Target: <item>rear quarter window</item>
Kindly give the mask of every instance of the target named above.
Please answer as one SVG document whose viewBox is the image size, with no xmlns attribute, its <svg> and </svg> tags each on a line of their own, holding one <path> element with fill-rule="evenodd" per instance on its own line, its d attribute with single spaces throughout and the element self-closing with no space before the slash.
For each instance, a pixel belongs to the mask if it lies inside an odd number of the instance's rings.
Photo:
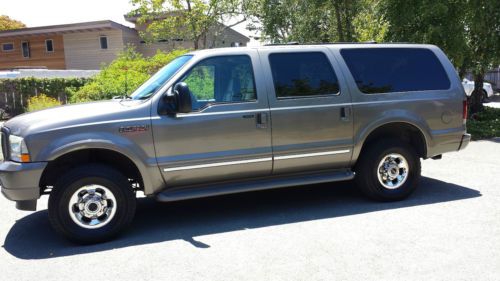
<svg viewBox="0 0 500 281">
<path fill-rule="evenodd" d="M 349 69 L 360 91 L 367 94 L 415 91 L 446 90 L 450 88 L 450 81 L 441 63 L 433 52 L 427 49 L 411 48 L 355 48 L 351 49 L 342 49 L 341 54 Z"/>
</svg>

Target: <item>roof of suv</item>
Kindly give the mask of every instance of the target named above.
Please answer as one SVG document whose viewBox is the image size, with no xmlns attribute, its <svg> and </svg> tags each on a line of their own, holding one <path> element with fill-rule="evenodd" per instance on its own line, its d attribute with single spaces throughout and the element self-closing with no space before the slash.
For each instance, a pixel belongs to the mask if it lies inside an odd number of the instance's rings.
<svg viewBox="0 0 500 281">
<path fill-rule="evenodd" d="M 219 53 L 217 54 L 225 53 L 229 53 L 240 52 L 243 50 L 251 50 L 288 49 L 315 49 L 322 48 L 326 47 L 334 49 L 349 48 L 386 48 L 390 47 L 411 48 L 431 48 L 429 49 L 437 48 L 437 46 L 428 44 L 403 43 L 387 43 L 365 42 L 344 42 L 340 43 L 326 43 L 304 44 L 291 43 L 287 44 L 270 44 L 261 46 L 245 47 L 232 47 L 220 48 L 197 50 L 189 53 L 192 54 L 205 54 L 212 53 L 210 54 Z"/>
</svg>

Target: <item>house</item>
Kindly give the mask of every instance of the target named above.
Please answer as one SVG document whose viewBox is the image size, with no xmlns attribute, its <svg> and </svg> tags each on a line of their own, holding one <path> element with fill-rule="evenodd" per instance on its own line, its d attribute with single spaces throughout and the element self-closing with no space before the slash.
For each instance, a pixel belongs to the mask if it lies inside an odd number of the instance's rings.
<svg viewBox="0 0 500 281">
<path fill-rule="evenodd" d="M 118 53 L 129 45 L 136 47 L 137 51 L 146 56 L 153 56 L 158 49 L 168 51 L 178 47 L 192 48 L 193 43 L 185 40 L 181 37 L 161 40 L 151 43 L 143 41 L 139 35 L 139 31 L 145 29 L 145 25 L 140 25 L 136 28 L 131 28 L 109 20 L 78 23 L 17 29 L 4 31 L 0 31 L 0 69 L 44 68 L 49 69 L 69 69 L 96 70 L 100 68 L 103 63 L 109 63 L 115 59 Z M 210 47 L 244 46 L 249 42 L 249 38 L 229 28 L 224 28 L 222 34 L 216 37 L 210 36 Z M 136 18 L 126 17 L 131 23 L 136 23 Z"/>
</svg>

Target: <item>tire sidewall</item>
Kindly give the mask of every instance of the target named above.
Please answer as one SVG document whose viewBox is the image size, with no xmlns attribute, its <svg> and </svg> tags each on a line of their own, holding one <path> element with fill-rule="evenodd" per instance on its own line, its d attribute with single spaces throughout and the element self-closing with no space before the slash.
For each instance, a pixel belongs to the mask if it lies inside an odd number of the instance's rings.
<svg viewBox="0 0 500 281">
<path fill-rule="evenodd" d="M 49 198 L 49 217 L 55 229 L 71 240 L 78 243 L 93 243 L 100 242 L 111 239 L 119 233 L 121 229 L 130 223 L 135 212 L 135 197 L 127 182 L 125 177 L 111 169 L 104 175 L 99 175 L 99 172 L 93 173 L 94 169 L 89 170 L 91 171 L 81 173 L 79 169 L 54 187 L 53 193 Z M 78 189 L 84 186 L 93 184 L 100 185 L 109 189 L 113 194 L 116 200 L 115 205 L 116 211 L 113 217 L 107 224 L 99 228 L 89 229 L 82 227 L 75 223 L 71 217 L 72 215 L 69 210 L 69 203 L 71 198 Z"/>
<path fill-rule="evenodd" d="M 386 147 L 380 150 L 375 154 L 374 161 L 370 174 L 372 179 L 369 181 L 373 183 L 373 187 L 382 198 L 386 200 L 396 200 L 404 198 L 413 192 L 417 185 L 417 182 L 420 176 L 420 169 L 419 160 L 412 148 L 405 144 L 400 144 L 390 147 Z M 399 154 L 403 156 L 407 162 L 408 166 L 408 175 L 406 181 L 400 187 L 393 189 L 388 189 L 381 184 L 378 178 L 378 167 L 380 162 L 389 154 Z"/>
</svg>

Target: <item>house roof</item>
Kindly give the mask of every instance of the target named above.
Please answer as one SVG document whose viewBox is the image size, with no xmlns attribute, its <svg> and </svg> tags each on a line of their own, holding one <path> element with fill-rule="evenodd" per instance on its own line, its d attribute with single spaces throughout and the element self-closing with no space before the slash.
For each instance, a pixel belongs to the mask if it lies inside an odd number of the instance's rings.
<svg viewBox="0 0 500 281">
<path fill-rule="evenodd" d="M 123 25 L 110 20 L 105 20 L 101 21 L 96 21 L 86 22 L 67 24 L 47 26 L 33 27 L 1 31 L 0 32 L 0 37 L 20 37 L 30 35 L 55 34 L 74 33 L 78 32 L 93 31 L 101 31 L 113 29 L 119 29 L 129 31 L 133 29 Z"/>
<path fill-rule="evenodd" d="M 141 15 L 137 10 L 124 15 L 124 19 L 129 22 L 136 24 L 138 23 L 138 19 L 142 16 Z M 228 27 L 224 24 L 219 22 L 218 24 L 224 29 L 225 29 L 229 32 L 233 33 L 243 38 L 248 42 L 250 41 L 250 38 L 232 28 L 233 27 Z M 169 16 L 176 16 L 174 15 L 180 11 L 171 11 L 167 13 L 154 15 L 153 18 L 158 19 L 163 19 Z"/>
</svg>

